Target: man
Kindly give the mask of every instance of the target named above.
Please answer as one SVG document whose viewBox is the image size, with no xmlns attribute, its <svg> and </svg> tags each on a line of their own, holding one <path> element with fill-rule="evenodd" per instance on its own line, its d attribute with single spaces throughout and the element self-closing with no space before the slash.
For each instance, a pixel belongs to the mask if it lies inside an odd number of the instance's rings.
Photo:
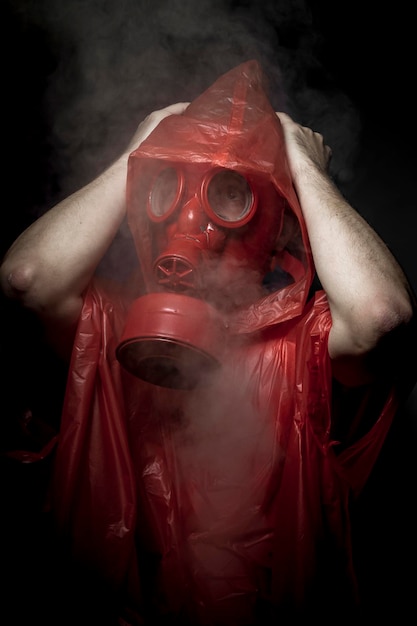
<svg viewBox="0 0 417 626">
<path fill-rule="evenodd" d="M 331 154 L 321 135 L 294 122 L 287 114 L 274 112 L 267 98 L 259 65 L 251 60 L 228 72 L 191 104 L 179 103 L 150 114 L 139 127 L 126 151 L 97 179 L 56 206 L 31 225 L 10 248 L 0 269 L 3 292 L 39 314 L 49 341 L 70 363 L 51 496 L 57 527 L 73 561 L 105 590 L 118 624 L 268 624 L 284 618 L 323 616 L 323 606 L 349 616 L 358 604 L 350 531 L 350 503 L 366 482 L 399 404 L 415 383 L 415 372 L 406 374 L 405 356 L 415 351 L 415 299 L 401 269 L 381 239 L 344 199 L 326 172 Z M 116 288 L 94 273 L 127 215 L 139 262 L 136 275 Z M 315 271 L 323 289 L 311 290 Z"/>
</svg>

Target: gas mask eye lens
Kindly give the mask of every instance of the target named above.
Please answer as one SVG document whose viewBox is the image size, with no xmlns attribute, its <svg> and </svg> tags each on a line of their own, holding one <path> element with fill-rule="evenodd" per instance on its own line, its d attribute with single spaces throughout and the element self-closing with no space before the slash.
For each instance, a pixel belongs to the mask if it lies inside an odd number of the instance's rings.
<svg viewBox="0 0 417 626">
<path fill-rule="evenodd" d="M 253 204 L 253 193 L 248 183 L 244 177 L 238 173 L 232 170 L 224 170 L 214 175 L 208 184 L 207 191 L 207 199 L 211 209 L 218 218 L 227 222 L 236 222 L 242 220 L 249 212 Z"/>
<path fill-rule="evenodd" d="M 177 172 L 174 168 L 170 167 L 162 170 L 155 179 L 151 190 L 149 194 L 148 203 L 148 208 L 151 218 L 156 219 L 164 219 L 176 206 L 182 190 L 182 184 Z"/>
</svg>

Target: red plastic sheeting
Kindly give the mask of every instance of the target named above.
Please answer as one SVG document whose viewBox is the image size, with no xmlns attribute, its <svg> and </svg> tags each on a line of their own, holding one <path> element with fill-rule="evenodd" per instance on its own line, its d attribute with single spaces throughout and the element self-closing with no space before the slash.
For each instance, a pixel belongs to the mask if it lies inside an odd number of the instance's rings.
<svg viewBox="0 0 417 626">
<path fill-rule="evenodd" d="M 137 379 L 120 367 L 115 355 L 130 304 L 95 281 L 86 295 L 71 362 L 55 468 L 53 502 L 58 526 L 71 547 L 73 558 L 98 574 L 120 600 L 124 624 L 161 623 L 218 625 L 265 624 L 285 614 L 294 616 L 312 607 L 349 606 L 357 601 L 350 540 L 349 500 L 361 490 L 374 464 L 397 406 L 395 391 L 386 389 L 377 402 L 371 387 L 361 395 L 361 415 L 366 415 L 367 426 L 360 419 L 342 445 L 335 441 L 333 431 L 337 416 L 333 407 L 331 368 L 326 346 L 331 320 L 325 295 L 321 291 L 307 302 L 313 271 L 305 225 L 286 167 L 281 128 L 263 90 L 261 72 L 256 62 L 248 62 L 225 75 L 191 105 L 184 116 L 167 117 L 130 159 L 128 187 L 130 218 L 146 290 L 151 288 L 151 244 L 146 222 L 136 205 L 136 184 L 149 158 L 181 162 L 204 161 L 225 167 L 262 171 L 286 199 L 300 226 L 282 256 L 282 263 L 295 281 L 231 316 L 220 367 L 190 390 L 167 389 Z"/>
</svg>

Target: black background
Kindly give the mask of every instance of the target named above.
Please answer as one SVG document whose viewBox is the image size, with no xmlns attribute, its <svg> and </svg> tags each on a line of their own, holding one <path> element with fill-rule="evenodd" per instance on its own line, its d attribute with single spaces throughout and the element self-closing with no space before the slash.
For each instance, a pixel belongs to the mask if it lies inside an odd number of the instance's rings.
<svg viewBox="0 0 417 626">
<path fill-rule="evenodd" d="M 7 0 L 2 4 L 3 52 L 3 198 L 1 220 L 1 255 L 25 226 L 53 204 L 88 181 L 116 156 L 144 115 L 171 102 L 192 99 L 224 71 L 250 58 L 258 57 L 271 78 L 274 107 L 286 109 L 300 121 L 321 131 L 333 148 L 333 173 L 347 198 L 387 242 L 417 290 L 416 123 L 413 15 L 404 0 L 384 8 L 377 3 L 313 0 L 306 2 L 161 1 L 83 2 L 72 0 Z M 42 507 L 49 467 L 49 458 L 23 465 L 9 456 L 9 450 L 40 449 L 53 429 L 57 429 L 64 385 L 64 368 L 47 349 L 36 320 L 10 303 L 1 301 L 2 333 L 0 344 L 3 365 L 1 422 L 2 446 L 2 549 L 5 553 L 4 611 L 14 612 L 4 623 L 22 624 L 36 616 L 53 615 L 52 603 L 63 582 L 62 573 L 52 555 Z M 354 521 L 355 555 L 369 619 L 397 619 L 399 623 L 414 610 L 416 546 L 417 387 L 404 408 L 399 412 L 380 458 L 357 505 Z M 28 436 L 22 428 L 22 417 L 29 409 L 34 419 Z"/>
</svg>

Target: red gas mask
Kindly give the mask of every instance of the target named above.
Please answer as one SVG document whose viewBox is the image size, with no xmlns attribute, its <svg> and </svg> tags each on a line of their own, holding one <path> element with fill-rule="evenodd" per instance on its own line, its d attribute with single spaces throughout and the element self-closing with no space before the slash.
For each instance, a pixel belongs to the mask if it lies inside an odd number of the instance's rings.
<svg viewBox="0 0 417 626">
<path fill-rule="evenodd" d="M 224 312 L 249 303 L 261 295 L 263 278 L 269 267 L 274 250 L 274 244 L 281 229 L 284 202 L 270 183 L 262 183 L 261 179 L 230 169 L 194 165 L 185 166 L 159 162 L 146 195 L 147 215 L 151 223 L 150 229 L 152 244 L 153 274 L 153 289 L 182 293 L 201 298 L 211 303 Z"/>
<path fill-rule="evenodd" d="M 150 248 L 152 267 L 148 281 L 148 294 L 137 299 L 130 310 L 126 327 L 118 352 L 118 358 L 127 369 L 139 377 L 164 386 L 187 388 L 194 385 L 201 375 L 218 364 L 220 351 L 224 349 L 228 323 L 228 314 L 257 300 L 264 294 L 263 279 L 270 267 L 276 241 L 281 230 L 285 201 L 271 184 L 256 176 L 230 169 L 192 164 L 188 165 L 157 161 L 146 164 L 135 186 L 135 210 L 131 205 L 129 213 L 131 228 L 136 240 L 145 238 Z"/>
<path fill-rule="evenodd" d="M 276 246 L 282 229 L 284 213 L 301 214 L 287 168 L 282 129 L 263 89 L 263 76 L 257 62 L 248 62 L 224 75 L 187 107 L 183 114 L 167 116 L 129 158 L 127 185 L 127 215 L 143 277 L 145 293 L 132 303 L 116 355 L 124 368 L 136 376 L 154 384 L 175 388 L 189 389 L 220 364 L 231 335 L 252 332 L 296 315 L 304 303 L 308 276 L 303 265 L 299 288 L 292 291 L 292 307 L 284 306 L 284 300 L 271 294 L 269 300 L 263 281 L 274 265 Z"/>
</svg>

